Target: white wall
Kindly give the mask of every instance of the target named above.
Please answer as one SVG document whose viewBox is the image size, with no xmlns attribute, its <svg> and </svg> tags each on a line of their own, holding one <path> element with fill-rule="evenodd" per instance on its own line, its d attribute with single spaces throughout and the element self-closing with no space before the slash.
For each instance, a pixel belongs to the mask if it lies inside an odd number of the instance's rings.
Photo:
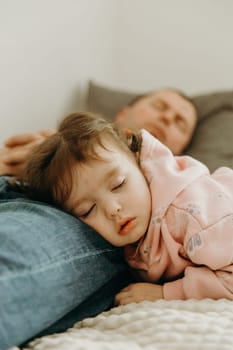
<svg viewBox="0 0 233 350">
<path fill-rule="evenodd" d="M 120 11 L 125 14 L 119 21 L 119 27 L 117 49 L 119 59 L 116 66 L 114 77 L 111 77 L 116 86 L 140 89 L 151 89 L 166 86 L 175 86 L 189 93 L 219 89 L 233 89 L 233 0 L 119 0 Z"/>
<path fill-rule="evenodd" d="M 112 74 L 115 57 L 114 44 L 116 40 L 117 28 L 114 22 L 115 7 L 118 1 L 100 0 L 0 0 L 0 93 L 1 97 L 0 108 L 1 127 L 0 132 L 0 142 L 12 133 L 54 127 L 58 119 L 65 114 L 82 107 L 82 98 L 89 78 L 93 76 L 100 76 L 104 79 Z"/>
<path fill-rule="evenodd" d="M 233 2 L 229 0 L 0 0 L 0 92 L 1 96 L 0 109 L 1 126 L 0 131 L 0 142 L 13 133 L 55 127 L 58 119 L 65 114 L 82 107 L 88 79 L 93 79 L 100 83 L 115 87 L 138 91 L 167 86 L 175 86 L 190 93 L 221 89 L 233 88 L 233 42 L 232 38 L 233 28 Z"/>
</svg>

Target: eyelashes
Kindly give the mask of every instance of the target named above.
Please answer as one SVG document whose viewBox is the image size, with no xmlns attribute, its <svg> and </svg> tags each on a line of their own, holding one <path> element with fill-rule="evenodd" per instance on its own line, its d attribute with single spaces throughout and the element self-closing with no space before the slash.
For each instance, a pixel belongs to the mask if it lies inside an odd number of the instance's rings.
<svg viewBox="0 0 233 350">
<path fill-rule="evenodd" d="M 96 204 L 93 204 L 87 211 L 81 214 L 77 214 L 77 217 L 82 220 L 84 220 L 89 217 L 89 216 L 93 211 L 95 208 Z M 121 183 L 116 183 L 118 184 L 114 186 L 111 190 L 111 192 L 114 191 L 116 191 L 121 188 L 126 184 L 126 178 L 124 178 L 119 182 Z"/>
<path fill-rule="evenodd" d="M 83 219 L 87 218 L 94 208 L 95 206 L 94 204 L 88 211 L 82 214 L 81 215 L 77 214 L 78 218 Z"/>
<path fill-rule="evenodd" d="M 112 191 L 114 191 L 122 187 L 126 182 L 126 178 L 124 178 L 119 184 L 114 187 L 113 187 Z"/>
</svg>

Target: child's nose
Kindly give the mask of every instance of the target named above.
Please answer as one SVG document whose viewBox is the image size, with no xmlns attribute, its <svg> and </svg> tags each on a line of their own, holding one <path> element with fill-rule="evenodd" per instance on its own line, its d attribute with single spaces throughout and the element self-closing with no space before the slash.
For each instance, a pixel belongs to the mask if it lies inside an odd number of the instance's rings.
<svg viewBox="0 0 233 350">
<path fill-rule="evenodd" d="M 110 202 L 106 203 L 106 210 L 107 216 L 111 219 L 115 217 L 120 214 L 121 210 L 121 206 L 119 202 L 115 201 L 110 201 L 112 202 L 108 201 Z"/>
</svg>

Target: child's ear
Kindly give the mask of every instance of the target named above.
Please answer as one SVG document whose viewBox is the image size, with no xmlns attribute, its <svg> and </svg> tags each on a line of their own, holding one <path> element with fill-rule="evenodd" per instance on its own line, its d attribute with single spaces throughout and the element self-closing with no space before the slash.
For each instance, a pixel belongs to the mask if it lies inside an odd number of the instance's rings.
<svg viewBox="0 0 233 350">
<path fill-rule="evenodd" d="M 133 131 L 132 129 L 126 128 L 122 128 L 122 132 L 128 140 L 129 139 L 132 137 Z"/>
<path fill-rule="evenodd" d="M 139 133 L 135 133 L 130 129 L 126 129 L 126 128 L 122 130 L 124 134 L 126 137 L 128 146 L 131 151 L 136 154 L 140 151 L 141 145 L 141 135 Z"/>
<path fill-rule="evenodd" d="M 138 135 L 134 134 L 132 134 L 131 137 L 131 142 L 130 149 L 133 151 L 131 152 L 138 153 L 140 150 L 140 141 Z"/>
</svg>

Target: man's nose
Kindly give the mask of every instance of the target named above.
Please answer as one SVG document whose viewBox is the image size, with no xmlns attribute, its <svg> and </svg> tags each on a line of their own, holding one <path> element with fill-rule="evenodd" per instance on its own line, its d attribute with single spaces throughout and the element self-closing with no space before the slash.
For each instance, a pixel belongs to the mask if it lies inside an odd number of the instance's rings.
<svg viewBox="0 0 233 350">
<path fill-rule="evenodd" d="M 170 109 L 167 109 L 165 112 L 164 110 L 160 117 L 161 122 L 163 122 L 166 126 L 170 125 L 170 123 L 174 122 L 175 118 L 175 114 L 176 115 L 174 111 Z"/>
</svg>

